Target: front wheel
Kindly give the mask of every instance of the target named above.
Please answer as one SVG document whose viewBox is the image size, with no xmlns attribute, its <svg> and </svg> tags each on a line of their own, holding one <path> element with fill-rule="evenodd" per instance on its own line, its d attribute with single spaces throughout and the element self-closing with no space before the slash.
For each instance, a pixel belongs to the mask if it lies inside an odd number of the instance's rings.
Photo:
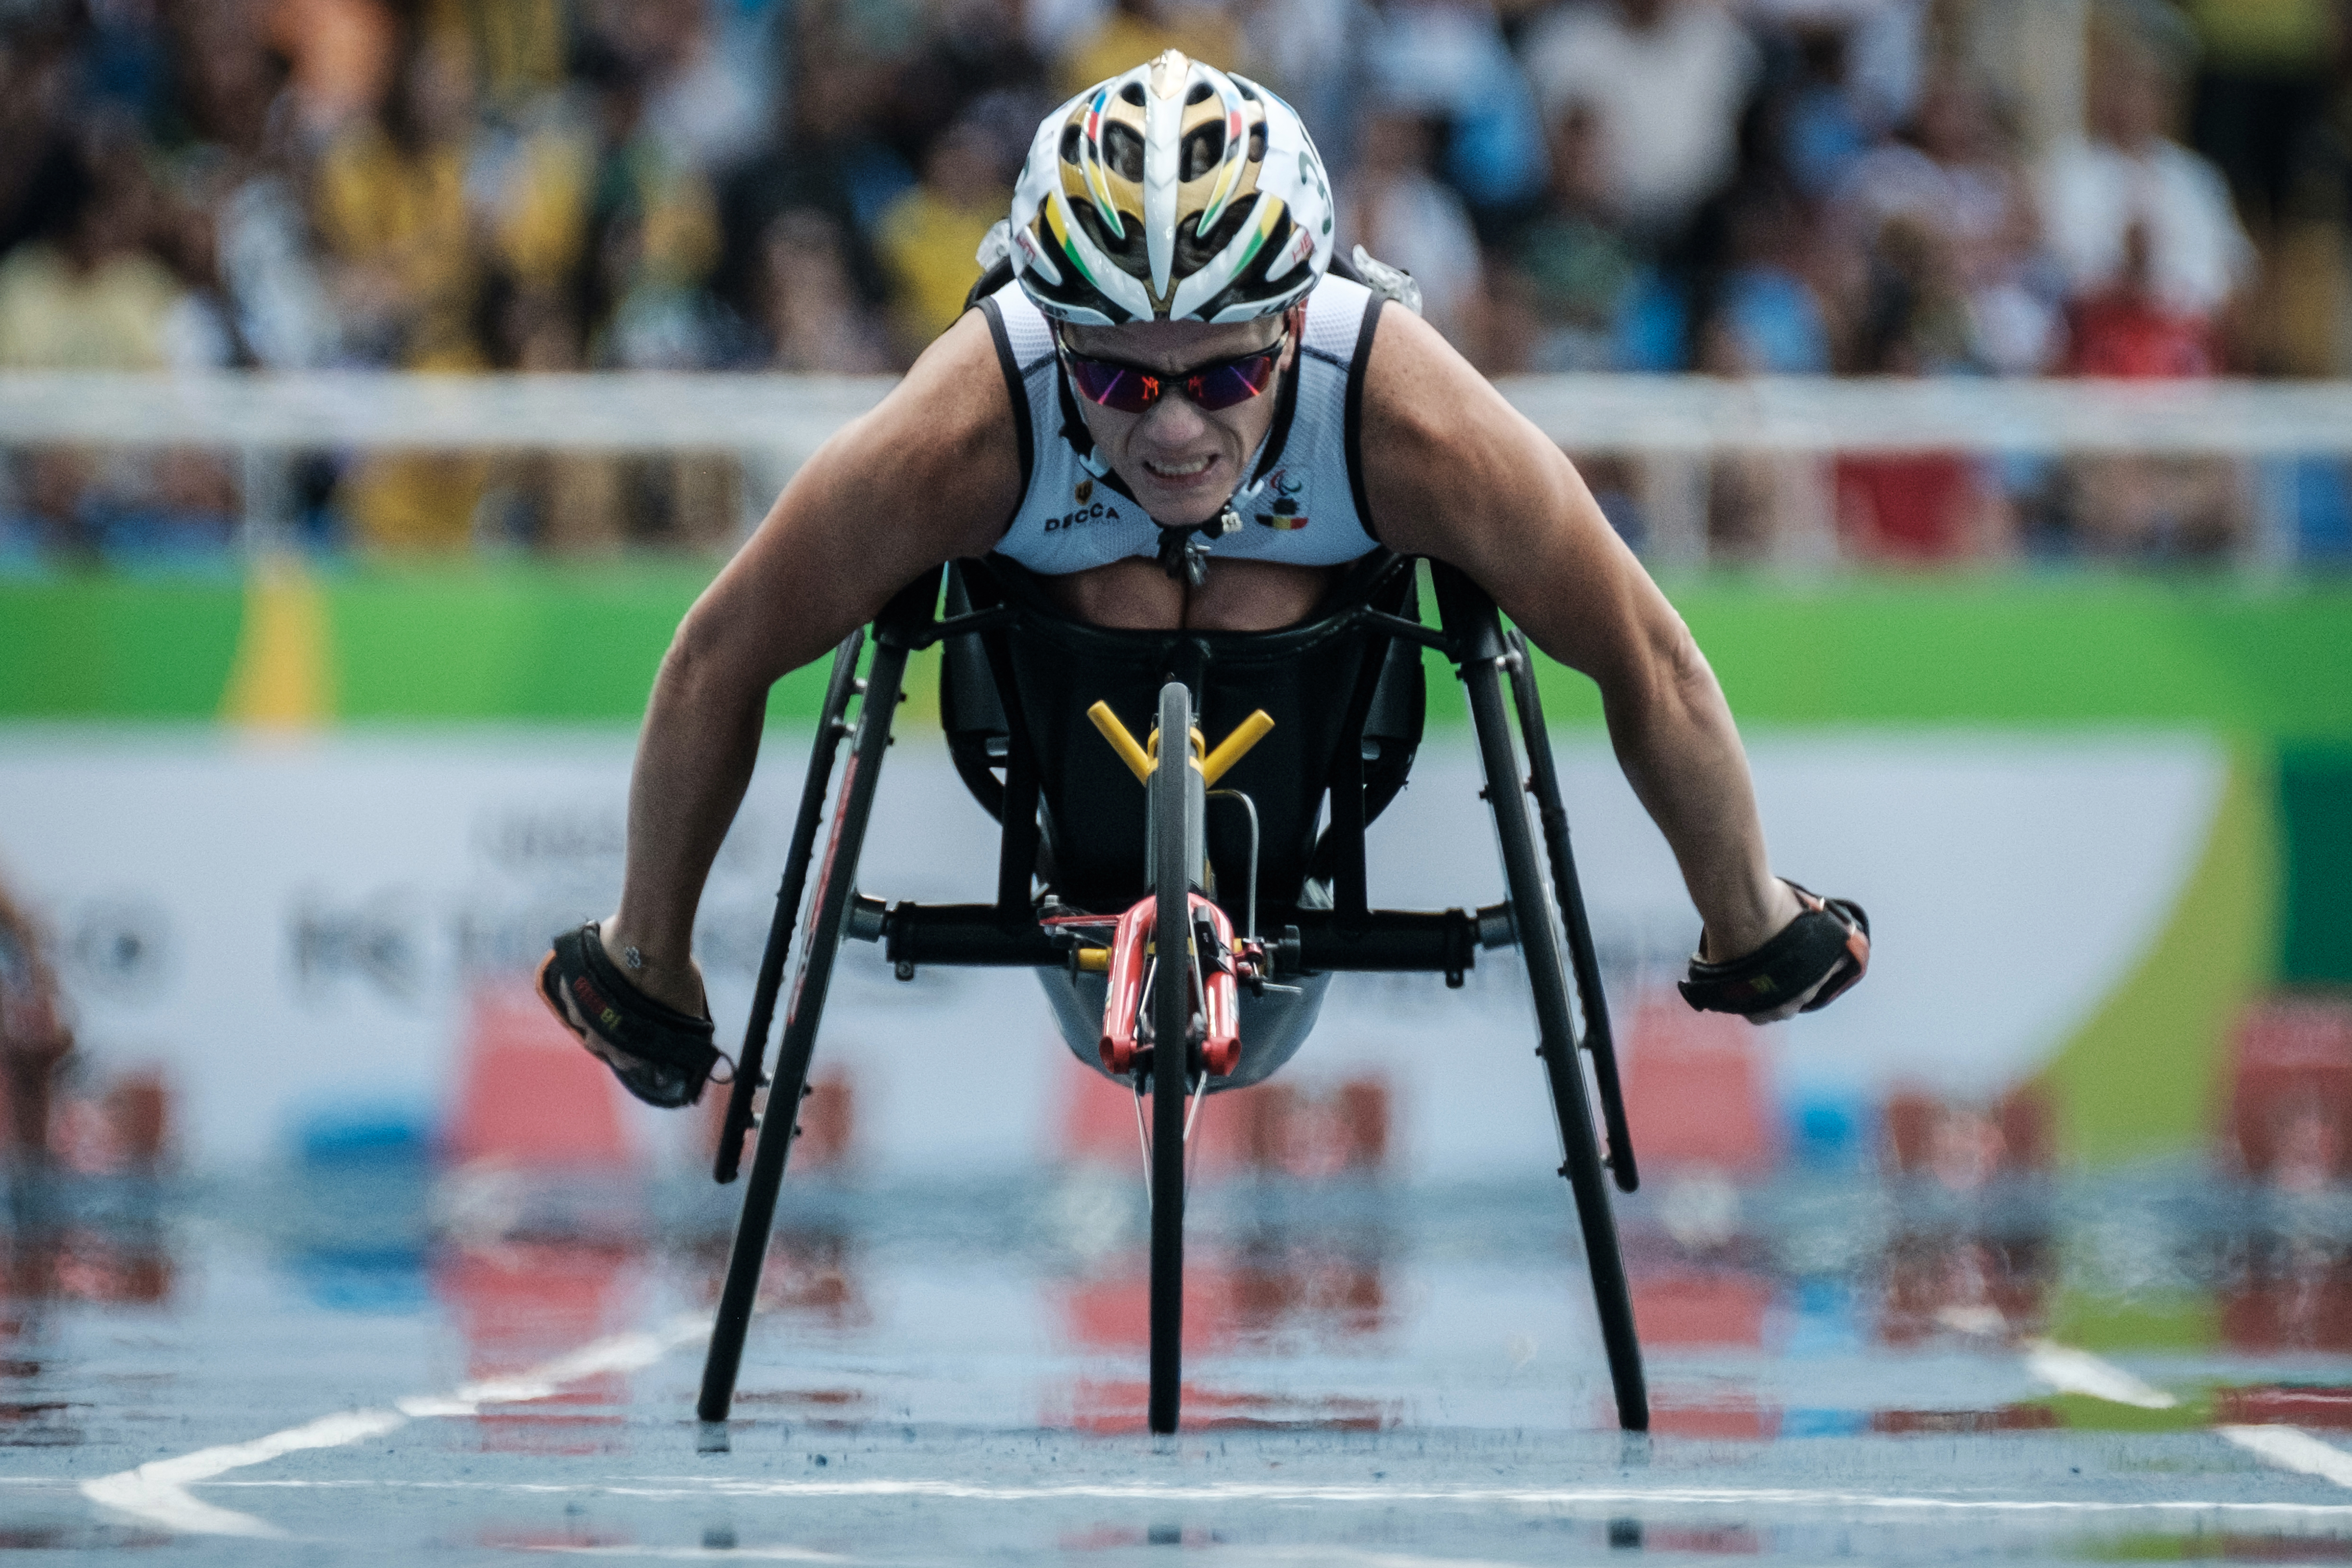
<svg viewBox="0 0 2352 1568">
<path fill-rule="evenodd" d="M 1149 1424 L 1153 1433 L 1171 1434 L 1177 1429 L 1181 1386 L 1186 1094 L 1192 1053 L 1193 970 L 1190 892 L 1199 870 L 1205 788 L 1192 762 L 1191 693 L 1181 682 L 1170 682 L 1161 691 L 1159 713 L 1159 752 L 1150 781 L 1151 868 L 1155 898 L 1154 960 L 1146 1004 L 1152 1028 L 1150 1327 Z"/>
</svg>

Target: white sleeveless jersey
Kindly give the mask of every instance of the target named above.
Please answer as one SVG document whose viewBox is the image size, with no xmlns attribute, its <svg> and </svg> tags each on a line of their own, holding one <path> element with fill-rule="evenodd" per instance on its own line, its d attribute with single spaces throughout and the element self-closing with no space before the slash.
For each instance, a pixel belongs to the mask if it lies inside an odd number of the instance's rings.
<svg viewBox="0 0 2352 1568">
<path fill-rule="evenodd" d="M 1232 503 L 1243 524 L 1233 533 L 1204 537 L 1210 557 L 1328 566 L 1353 561 L 1380 547 L 1369 521 L 1359 449 L 1363 374 L 1381 300 L 1361 285 L 1328 275 L 1307 295 L 1306 322 L 1292 370 L 1272 395 L 1278 398 L 1275 422 Z M 1015 408 L 1024 494 L 996 550 L 1040 574 L 1061 576 L 1132 557 L 1157 558 L 1163 532 L 1098 458 L 1060 369 L 1048 321 L 1013 282 L 982 300 Z"/>
</svg>

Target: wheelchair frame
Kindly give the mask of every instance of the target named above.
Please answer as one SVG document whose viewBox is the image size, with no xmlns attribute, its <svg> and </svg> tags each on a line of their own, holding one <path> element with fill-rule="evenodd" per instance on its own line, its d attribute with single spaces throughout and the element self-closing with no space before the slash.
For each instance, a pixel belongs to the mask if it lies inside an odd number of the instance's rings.
<svg viewBox="0 0 2352 1568">
<path fill-rule="evenodd" d="M 1328 626 L 1364 638 L 1364 652 L 1330 770 L 1326 835 L 1334 908 L 1260 910 L 1281 940 L 1266 943 L 1279 975 L 1332 972 L 1437 973 L 1457 986 L 1481 948 L 1519 945 L 1536 1003 L 1541 1058 L 1565 1156 L 1558 1172 L 1572 1189 L 1622 1427 L 1646 1431 L 1649 1416 L 1643 1364 L 1604 1170 L 1628 1193 L 1638 1185 L 1605 999 L 1528 649 L 1481 588 L 1455 569 L 1431 562 L 1440 626 L 1375 606 L 1370 594 L 1333 612 Z M 1009 601 L 959 612 L 959 579 L 947 568 L 929 571 L 891 599 L 874 621 L 865 679 L 856 675 L 867 634 L 855 631 L 837 647 L 717 1153 L 713 1175 L 722 1184 L 737 1178 L 745 1135 L 759 1133 L 697 1404 L 707 1439 L 722 1444 L 782 1184 L 836 955 L 845 938 L 880 942 L 902 980 L 924 964 L 1057 968 L 1071 961 L 1065 935 L 1042 923 L 1033 893 L 1041 846 L 1039 759 L 1018 696 L 1008 641 L 1027 611 Z M 997 895 L 993 903 L 922 906 L 868 898 L 854 885 L 865 834 L 910 654 L 947 639 L 975 635 L 983 646 L 1003 702 L 1005 738 L 1001 802 L 961 754 L 958 765 L 1002 822 Z M 1464 682 L 1501 851 L 1507 902 L 1475 912 L 1373 910 L 1366 895 L 1365 827 L 1402 778 L 1369 804 L 1362 737 L 1379 679 L 1393 645 L 1438 649 Z M 1150 1427 L 1175 1431 L 1180 1387 L 1182 1068 L 1155 1073 L 1154 1088 L 1178 1089 L 1178 1103 L 1154 1106 L 1155 1126 L 1179 1130 L 1173 1184 L 1155 1179 Z M 794 925 L 804 900 L 810 912 L 772 1076 L 762 1068 Z M 1206 679 L 1202 659 L 1174 657 L 1169 678 L 1189 689 L 1195 715 Z M 806 887 L 827 794 L 835 807 L 813 895 Z M 851 747 L 837 793 L 831 782 L 843 740 Z M 1510 726 L 1515 715 L 1528 752 L 1525 774 Z M 1548 856 L 1550 889 L 1534 845 L 1539 828 Z M 1606 1135 L 1605 1152 L 1591 1115 L 1597 1099 Z M 1395 560 L 1377 582 L 1413 567 Z"/>
</svg>

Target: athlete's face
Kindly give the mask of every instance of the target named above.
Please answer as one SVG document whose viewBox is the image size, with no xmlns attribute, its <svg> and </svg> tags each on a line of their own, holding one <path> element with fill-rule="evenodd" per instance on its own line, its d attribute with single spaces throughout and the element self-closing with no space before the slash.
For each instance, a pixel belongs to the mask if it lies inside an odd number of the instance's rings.
<svg viewBox="0 0 2352 1568">
<path fill-rule="evenodd" d="M 1221 410 L 1204 410 L 1173 386 L 1141 413 L 1123 413 L 1080 397 L 1075 399 L 1102 457 L 1156 521 L 1171 525 L 1202 523 L 1213 518 L 1244 478 L 1244 468 L 1273 425 L 1280 374 L 1286 374 L 1295 347 L 1286 352 L 1276 379 L 1264 393 Z M 1130 323 L 1117 327 L 1064 326 L 1062 342 L 1074 354 L 1135 366 L 1173 381 L 1198 367 L 1265 350 L 1283 338 L 1284 318 L 1217 325 L 1189 321 Z"/>
</svg>

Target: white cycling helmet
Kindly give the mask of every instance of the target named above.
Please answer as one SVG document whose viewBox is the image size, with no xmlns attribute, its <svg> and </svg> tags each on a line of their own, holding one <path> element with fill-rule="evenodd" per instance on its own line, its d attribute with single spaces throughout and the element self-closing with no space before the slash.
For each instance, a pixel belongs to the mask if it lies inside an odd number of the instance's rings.
<svg viewBox="0 0 2352 1568">
<path fill-rule="evenodd" d="M 1281 312 L 1314 286 L 1329 265 L 1334 206 L 1324 166 L 1296 110 L 1265 88 L 1171 51 L 1080 94 L 1042 121 L 1016 187 L 1007 235 L 1013 268 L 1026 295 L 1048 316 L 1081 324 L 1111 325 L 1143 320 L 1245 321 Z"/>
</svg>

